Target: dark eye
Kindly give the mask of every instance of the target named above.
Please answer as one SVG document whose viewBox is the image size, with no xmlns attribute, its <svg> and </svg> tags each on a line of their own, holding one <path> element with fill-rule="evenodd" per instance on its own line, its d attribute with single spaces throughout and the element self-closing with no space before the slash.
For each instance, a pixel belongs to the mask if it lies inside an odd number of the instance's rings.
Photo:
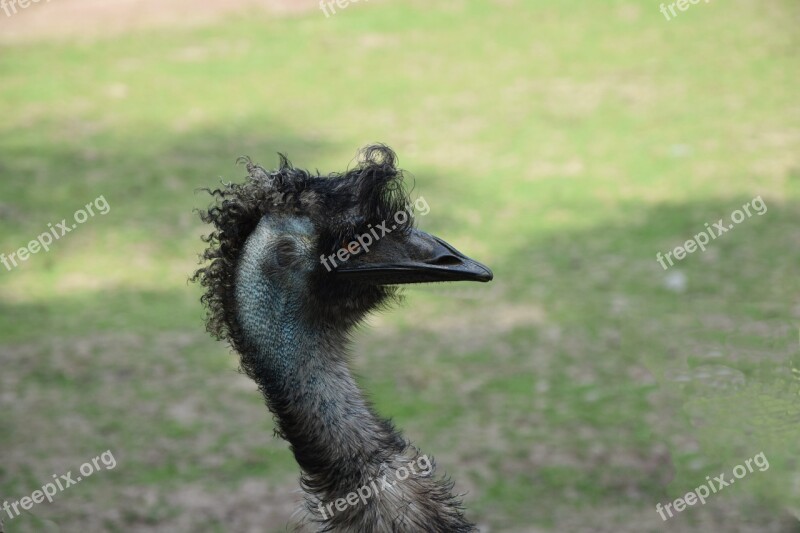
<svg viewBox="0 0 800 533">
<path fill-rule="evenodd" d="M 364 251 L 361 247 L 359 243 L 354 239 L 346 240 L 341 242 L 340 248 L 346 250 L 351 256 L 355 256 L 360 255 Z"/>
</svg>

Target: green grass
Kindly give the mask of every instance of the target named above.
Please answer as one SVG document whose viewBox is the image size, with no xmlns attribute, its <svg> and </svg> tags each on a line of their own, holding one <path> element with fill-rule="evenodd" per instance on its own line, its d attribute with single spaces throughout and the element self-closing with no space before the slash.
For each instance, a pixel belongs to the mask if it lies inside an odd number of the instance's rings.
<svg viewBox="0 0 800 533">
<path fill-rule="evenodd" d="M 230 516 L 253 516 L 279 531 L 290 517 L 297 469 L 285 445 L 271 436 L 271 421 L 253 385 L 235 373 L 236 358 L 204 335 L 198 288 L 187 284 L 206 230 L 192 211 L 209 203 L 198 188 L 245 175 L 233 162 L 242 153 L 269 167 L 283 151 L 299 166 L 339 171 L 351 162 L 357 147 L 378 140 L 393 146 L 431 209 L 420 225 L 494 268 L 492 286 L 408 289 L 406 306 L 379 317 L 357 337 L 355 367 L 376 405 L 456 479 L 472 518 L 491 531 L 571 530 L 656 531 L 664 528 L 654 505 L 681 496 L 701 483 L 764 450 L 772 466 L 669 521 L 673 530 L 792 530 L 784 508 L 800 503 L 800 470 L 796 461 L 799 343 L 800 180 L 798 6 L 789 0 L 701 3 L 667 23 L 656 6 L 620 0 L 540 2 L 390 2 L 352 5 L 328 20 L 318 10 L 283 19 L 255 14 L 227 18 L 205 28 L 139 31 L 110 39 L 45 42 L 0 46 L 0 251 L 9 254 L 102 194 L 112 206 L 12 271 L 0 272 L 0 499 L 16 500 L 108 448 L 119 464 L 5 525 L 9 531 L 39 531 L 44 525 L 109 530 L 190 528 L 232 530 Z M 654 259 L 760 194 L 769 208 L 664 272 Z M 190 488 L 218 503 L 193 509 Z M 687 281 L 682 291 L 667 287 L 677 272 Z M 267 495 L 247 485 L 255 479 L 270 488 Z M 728 368 L 716 387 L 708 374 Z"/>
</svg>

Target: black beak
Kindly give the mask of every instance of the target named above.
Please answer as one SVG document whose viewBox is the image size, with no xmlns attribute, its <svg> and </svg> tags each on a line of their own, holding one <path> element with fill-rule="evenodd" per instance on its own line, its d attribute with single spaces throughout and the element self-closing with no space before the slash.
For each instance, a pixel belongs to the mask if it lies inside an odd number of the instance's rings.
<svg viewBox="0 0 800 533">
<path fill-rule="evenodd" d="M 431 282 L 458 281 L 472 281 L 487 282 L 493 279 L 493 274 L 488 267 L 464 255 L 442 239 L 416 229 L 411 229 L 409 233 L 401 237 L 387 236 L 376 243 L 370 250 L 364 251 L 340 264 L 334 271 L 336 276 L 368 283 L 386 285 Z"/>
</svg>

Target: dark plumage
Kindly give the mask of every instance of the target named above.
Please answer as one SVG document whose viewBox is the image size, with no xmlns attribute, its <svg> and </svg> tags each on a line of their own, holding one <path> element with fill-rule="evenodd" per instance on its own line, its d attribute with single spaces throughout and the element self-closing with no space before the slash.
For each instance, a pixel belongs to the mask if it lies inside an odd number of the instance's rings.
<svg viewBox="0 0 800 533">
<path fill-rule="evenodd" d="M 348 172 L 321 177 L 295 168 L 282 155 L 279 169 L 269 172 L 244 158 L 250 178 L 243 184 L 228 184 L 211 192 L 217 202 L 200 216 L 215 228 L 204 240 L 210 245 L 201 257 L 207 264 L 192 277 L 207 289 L 201 300 L 208 308 L 207 329 L 217 338 L 228 341 L 241 357 L 241 369 L 257 383 L 276 419 L 278 434 L 288 442 L 303 473 L 301 483 L 307 493 L 307 524 L 316 523 L 318 531 L 397 532 L 474 532 L 474 527 L 464 519 L 459 502 L 451 493 L 452 483 L 433 476 L 433 466 L 401 480 L 395 475 L 410 463 L 421 465 L 424 457 L 389 422 L 377 416 L 357 386 L 347 366 L 347 339 L 354 326 L 370 311 L 390 303 L 397 295 L 396 284 L 429 281 L 468 280 L 489 281 L 492 272 L 437 238 L 414 228 L 413 215 L 400 222 L 395 213 L 412 210 L 393 151 L 384 145 L 372 145 L 363 150 L 360 164 Z M 383 224 L 387 232 L 371 246 L 331 269 L 323 267 L 321 257 L 329 256 L 353 240 Z M 391 484 L 341 511 L 330 504 L 382 477 Z"/>
</svg>

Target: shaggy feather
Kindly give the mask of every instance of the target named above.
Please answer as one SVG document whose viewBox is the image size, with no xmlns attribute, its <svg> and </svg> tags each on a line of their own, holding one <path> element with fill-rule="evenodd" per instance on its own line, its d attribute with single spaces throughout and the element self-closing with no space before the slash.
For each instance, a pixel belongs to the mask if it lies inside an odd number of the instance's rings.
<svg viewBox="0 0 800 533">
<path fill-rule="evenodd" d="M 392 480 L 398 469 L 418 459 L 420 454 L 388 421 L 378 417 L 357 386 L 349 370 L 347 346 L 352 329 L 369 312 L 386 306 L 397 298 L 396 288 L 331 278 L 317 258 L 334 253 L 357 236 L 389 219 L 410 204 L 394 152 L 384 145 L 366 146 L 356 167 L 344 173 L 325 176 L 294 168 L 282 154 L 278 170 L 268 171 L 243 156 L 249 179 L 208 191 L 216 202 L 199 216 L 214 229 L 204 240 L 210 245 L 200 257 L 205 264 L 192 277 L 206 289 L 201 299 L 207 308 L 207 330 L 218 339 L 227 340 L 240 355 L 242 370 L 257 383 L 276 420 L 276 433 L 288 442 L 302 471 L 301 484 L 307 495 L 305 525 L 326 532 L 469 532 L 475 529 L 463 516 L 460 502 L 452 493 L 452 481 L 435 477 L 433 471 L 408 477 L 370 499 L 329 515 L 324 508 L 383 475 Z M 403 239 L 414 225 L 412 217 L 391 232 L 394 239 Z"/>
</svg>

